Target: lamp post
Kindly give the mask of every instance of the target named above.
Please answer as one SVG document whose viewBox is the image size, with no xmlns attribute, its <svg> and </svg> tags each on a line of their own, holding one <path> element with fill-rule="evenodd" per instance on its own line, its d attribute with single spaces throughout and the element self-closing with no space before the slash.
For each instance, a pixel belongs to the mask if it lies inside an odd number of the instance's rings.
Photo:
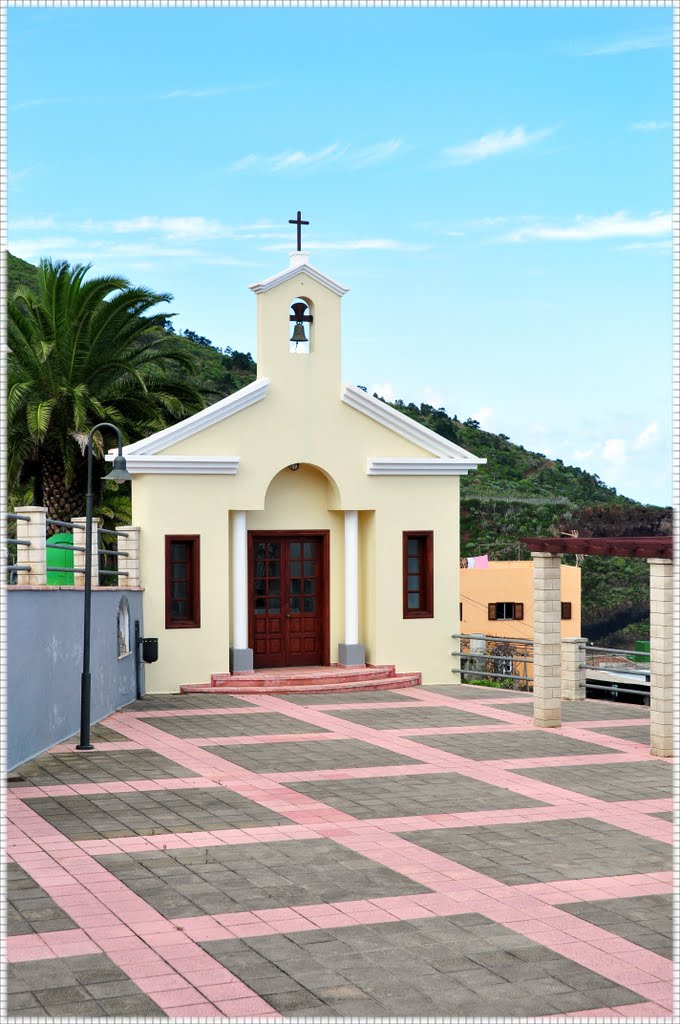
<svg viewBox="0 0 680 1024">
<path fill-rule="evenodd" d="M 86 508 L 84 615 L 83 661 L 81 679 L 81 703 L 80 740 L 76 750 L 93 750 L 90 740 L 91 697 L 90 648 L 91 624 L 91 583 L 93 492 L 92 472 L 93 454 L 93 435 L 100 429 L 108 427 L 116 432 L 118 440 L 118 454 L 114 459 L 112 471 L 102 479 L 123 482 L 133 479 L 126 468 L 126 461 L 122 453 L 122 437 L 120 429 L 112 423 L 102 422 L 93 427 L 88 436 L 87 448 L 88 454 Z"/>
</svg>

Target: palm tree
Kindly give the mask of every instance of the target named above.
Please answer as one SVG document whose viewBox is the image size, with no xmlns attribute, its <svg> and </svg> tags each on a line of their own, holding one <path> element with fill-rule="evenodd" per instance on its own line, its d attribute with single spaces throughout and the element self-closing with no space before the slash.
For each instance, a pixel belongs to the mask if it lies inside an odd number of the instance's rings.
<svg viewBox="0 0 680 1024">
<path fill-rule="evenodd" d="M 33 481 L 35 503 L 47 506 L 50 518 L 67 519 L 84 512 L 84 444 L 93 423 L 107 420 L 117 422 L 129 442 L 168 425 L 204 404 L 190 378 L 194 360 L 163 329 L 167 315 L 148 311 L 173 297 L 132 285 L 123 277 L 105 276 L 84 280 L 90 265 L 70 265 L 64 261 L 41 260 L 36 291 L 21 285 L 9 300 L 8 415 L 9 482 L 11 488 Z M 98 454 L 104 454 L 101 439 Z"/>
</svg>

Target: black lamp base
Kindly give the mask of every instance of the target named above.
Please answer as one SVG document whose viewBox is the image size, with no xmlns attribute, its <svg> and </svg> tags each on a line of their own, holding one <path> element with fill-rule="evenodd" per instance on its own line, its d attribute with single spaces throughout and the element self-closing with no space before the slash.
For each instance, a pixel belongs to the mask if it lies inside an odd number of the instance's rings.
<svg viewBox="0 0 680 1024">
<path fill-rule="evenodd" d="M 94 746 L 91 744 L 83 744 L 85 745 L 78 744 L 75 749 L 78 750 L 93 750 Z"/>
</svg>

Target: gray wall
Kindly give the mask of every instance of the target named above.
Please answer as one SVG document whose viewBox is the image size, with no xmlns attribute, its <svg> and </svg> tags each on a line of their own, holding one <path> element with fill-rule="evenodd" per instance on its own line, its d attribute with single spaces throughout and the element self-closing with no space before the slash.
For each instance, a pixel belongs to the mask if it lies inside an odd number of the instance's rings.
<svg viewBox="0 0 680 1024">
<path fill-rule="evenodd" d="M 80 683 L 82 668 L 84 591 L 72 588 L 21 589 L 7 591 L 7 729 L 6 768 L 11 769 L 78 732 L 80 724 Z M 134 619 L 142 620 L 142 591 L 105 588 L 92 593 L 91 669 L 92 681 L 92 722 L 96 722 L 135 699 Z M 129 601 L 131 654 L 123 658 L 118 657 L 118 608 L 122 595 Z"/>
</svg>

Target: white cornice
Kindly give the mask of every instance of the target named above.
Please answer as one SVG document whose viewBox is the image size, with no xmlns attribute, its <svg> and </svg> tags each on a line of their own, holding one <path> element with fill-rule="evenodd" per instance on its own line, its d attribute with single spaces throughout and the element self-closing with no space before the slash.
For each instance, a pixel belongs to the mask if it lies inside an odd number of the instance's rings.
<svg viewBox="0 0 680 1024">
<path fill-rule="evenodd" d="M 435 458 L 368 458 L 368 475 L 387 476 L 434 476 L 445 475 L 450 476 L 465 475 L 472 470 L 477 469 L 476 464 L 459 460 Z"/>
<path fill-rule="evenodd" d="M 127 470 L 132 474 L 201 475 L 235 475 L 239 470 L 240 458 L 236 456 L 182 456 L 143 455 L 126 457 Z"/>
<path fill-rule="evenodd" d="M 123 452 L 126 457 L 133 455 L 154 455 L 170 446 L 235 414 L 266 397 L 270 382 L 268 377 L 253 382 L 240 390 L 180 422 L 136 442 L 124 447 Z M 106 457 L 111 462 L 116 452 L 112 449 Z"/>
<path fill-rule="evenodd" d="M 383 402 L 370 396 L 361 389 L 351 385 L 345 385 L 341 399 L 352 408 L 366 415 L 391 431 L 424 449 L 451 462 L 461 465 L 461 471 L 474 469 L 478 466 L 486 463 L 486 459 L 476 457 L 461 447 L 456 445 L 389 406 Z M 380 459 L 381 464 L 390 460 Z"/>
<path fill-rule="evenodd" d="M 257 294 L 264 293 L 300 275 L 305 274 L 340 297 L 347 293 L 349 289 L 344 287 L 308 263 L 300 265 L 294 265 L 262 282 L 249 286 L 251 290 Z"/>
</svg>

